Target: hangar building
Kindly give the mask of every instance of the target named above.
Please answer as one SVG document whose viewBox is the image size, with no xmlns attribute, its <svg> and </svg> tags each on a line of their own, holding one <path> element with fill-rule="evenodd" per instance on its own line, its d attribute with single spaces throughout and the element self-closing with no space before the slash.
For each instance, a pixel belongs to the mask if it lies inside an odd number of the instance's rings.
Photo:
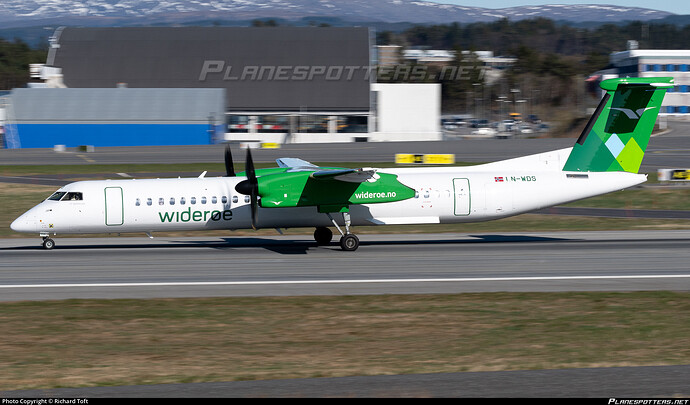
<svg viewBox="0 0 690 405">
<path fill-rule="evenodd" d="M 366 27 L 166 27 L 58 28 L 52 39 L 40 87 L 63 87 L 16 90 L 11 96 L 6 116 L 10 127 L 15 129 L 15 144 L 49 147 L 55 144 L 71 144 L 73 137 L 61 142 L 65 121 L 78 121 L 85 109 L 76 101 L 88 93 L 85 103 L 92 107 L 82 119 L 92 124 L 130 124 L 126 131 L 141 127 L 149 135 L 113 136 L 106 127 L 92 134 L 89 142 L 79 136 L 78 143 L 97 146 L 140 144 L 192 144 L 229 141 L 252 141 L 294 143 L 411 140 L 440 140 L 440 84 L 376 84 L 376 69 L 372 62 L 373 47 L 372 32 Z M 54 103 L 62 96 L 41 92 L 46 89 L 65 96 L 70 102 L 57 107 Z M 162 127 L 142 127 L 146 115 Z M 49 130 L 39 131 L 37 121 L 57 125 Z M 224 98 L 222 115 L 216 114 L 219 94 Z M 205 136 L 199 133 L 203 116 Z M 37 106 L 28 111 L 19 104 Z M 121 134 L 125 131 L 122 127 L 111 131 Z M 189 137 L 175 130 L 191 131 Z M 169 136 L 161 125 L 169 125 Z M 132 104 L 140 107 L 133 115 Z M 45 96 L 53 102 L 38 101 Z"/>
</svg>

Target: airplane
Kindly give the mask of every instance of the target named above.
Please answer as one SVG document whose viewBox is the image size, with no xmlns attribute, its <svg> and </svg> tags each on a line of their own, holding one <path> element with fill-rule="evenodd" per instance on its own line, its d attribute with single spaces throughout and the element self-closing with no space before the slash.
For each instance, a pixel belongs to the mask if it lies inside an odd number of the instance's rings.
<svg viewBox="0 0 690 405">
<path fill-rule="evenodd" d="M 332 226 L 340 233 L 340 249 L 354 252 L 359 246 L 359 239 L 352 231 L 353 226 L 376 226 L 394 224 L 443 224 L 494 220 L 632 187 L 645 182 L 648 176 L 638 172 L 666 91 L 674 85 L 672 78 L 621 78 L 602 81 L 603 98 L 573 147 L 469 167 L 344 168 L 320 167 L 298 158 L 282 158 L 277 160 L 278 167 L 255 169 L 251 153 L 247 150 L 245 172 L 235 173 L 230 148 L 225 152 L 226 176 L 206 177 L 206 172 L 195 178 L 104 180 L 75 182 L 65 185 L 10 224 L 13 231 L 40 234 L 45 250 L 56 246 L 50 235 L 69 234 L 142 232 L 151 237 L 153 232 L 207 230 L 314 227 L 314 238 L 318 245 L 330 244 L 333 237 Z"/>
</svg>

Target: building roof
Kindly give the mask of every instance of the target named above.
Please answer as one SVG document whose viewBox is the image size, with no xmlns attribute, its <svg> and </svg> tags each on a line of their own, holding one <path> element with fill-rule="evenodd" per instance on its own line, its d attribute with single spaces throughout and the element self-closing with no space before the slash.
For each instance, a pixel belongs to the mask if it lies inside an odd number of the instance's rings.
<svg viewBox="0 0 690 405">
<path fill-rule="evenodd" d="M 610 54 L 610 61 L 615 64 L 630 58 L 639 58 L 662 59 L 690 59 L 690 50 L 671 50 L 633 49 Z"/>
<path fill-rule="evenodd" d="M 112 28 L 67 28 L 56 30 L 46 64 L 62 68 L 63 80 L 67 87 L 99 88 L 116 87 L 119 82 L 133 88 L 227 88 L 227 108 L 232 111 L 363 111 L 369 110 L 370 58 L 370 36 L 368 28 L 312 27 L 134 27 Z"/>
</svg>

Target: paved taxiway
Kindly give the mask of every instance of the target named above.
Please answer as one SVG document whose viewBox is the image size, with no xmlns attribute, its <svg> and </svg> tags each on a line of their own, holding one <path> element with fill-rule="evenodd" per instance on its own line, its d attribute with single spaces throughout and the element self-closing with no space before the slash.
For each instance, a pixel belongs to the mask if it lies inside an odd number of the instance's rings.
<svg viewBox="0 0 690 405">
<path fill-rule="evenodd" d="M 278 149 L 261 149 L 253 152 L 254 162 L 271 162 L 280 157 L 294 157 L 316 162 L 393 162 L 396 153 L 428 154 L 441 153 L 454 153 L 457 162 L 484 163 L 549 151 L 574 146 L 575 138 L 536 138 L 532 139 L 466 139 L 432 142 L 329 143 L 319 144 L 287 144 Z M 223 162 L 225 145 L 190 145 L 179 146 L 97 147 L 93 153 L 77 152 L 71 149 L 67 152 L 56 153 L 51 149 L 28 149 L 0 150 L 0 161 L 4 165 L 37 165 L 124 164 L 166 164 Z M 652 172 L 660 168 L 690 168 L 690 122 L 669 122 L 670 130 L 662 135 L 655 136 L 650 142 L 641 167 L 641 172 Z M 239 170 L 244 167 L 245 152 L 240 150 L 240 143 L 231 143 L 234 159 Z"/>
<path fill-rule="evenodd" d="M 123 397 L 142 398 L 224 398 L 321 397 L 363 398 L 372 397 L 397 398 L 451 397 L 506 398 L 538 397 L 543 398 L 601 398 L 608 402 L 608 398 L 687 398 L 690 394 L 690 366 L 653 366 L 647 367 L 563 369 L 559 370 L 527 370 L 515 371 L 390 375 L 354 377 L 246 381 L 113 387 L 73 388 L 0 392 L 0 396 L 10 398 L 58 398 L 119 398 Z"/>
<path fill-rule="evenodd" d="M 44 252 L 37 239 L 0 239 L 0 301 L 81 298 L 139 298 L 172 297 L 298 295 L 485 292 L 490 291 L 581 291 L 690 290 L 690 231 L 638 231 L 634 232 L 565 232 L 493 235 L 441 234 L 361 235 L 361 247 L 355 252 L 344 252 L 336 245 L 318 248 L 309 236 L 158 238 L 154 239 L 121 237 L 90 239 L 57 238 L 57 248 Z"/>
</svg>

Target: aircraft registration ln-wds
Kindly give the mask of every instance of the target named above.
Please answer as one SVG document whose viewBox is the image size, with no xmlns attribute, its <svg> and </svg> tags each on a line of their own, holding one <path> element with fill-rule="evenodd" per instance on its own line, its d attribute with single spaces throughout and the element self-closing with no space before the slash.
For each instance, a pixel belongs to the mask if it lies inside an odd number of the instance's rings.
<svg viewBox="0 0 690 405">
<path fill-rule="evenodd" d="M 603 81 L 600 86 L 606 93 L 574 146 L 569 148 L 491 163 L 467 167 L 439 167 L 382 169 L 366 168 L 355 169 L 318 167 L 300 159 L 290 158 L 277 159 L 277 168 L 255 169 L 248 149 L 245 172 L 235 174 L 229 149 L 225 151 L 227 176 L 208 178 L 203 174 L 197 178 L 81 181 L 66 185 L 14 221 L 10 226 L 14 231 L 40 234 L 46 249 L 55 247 L 50 235 L 69 234 L 142 232 L 150 236 L 152 232 L 200 230 L 315 227 L 314 238 L 318 244 L 329 244 L 332 238 L 331 225 L 341 234 L 340 243 L 343 250 L 355 251 L 360 241 L 351 231 L 352 226 L 399 224 L 440 224 L 493 220 L 628 188 L 646 182 L 647 176 L 638 172 L 666 91 L 673 86 L 673 78 L 623 78 Z"/>
</svg>

